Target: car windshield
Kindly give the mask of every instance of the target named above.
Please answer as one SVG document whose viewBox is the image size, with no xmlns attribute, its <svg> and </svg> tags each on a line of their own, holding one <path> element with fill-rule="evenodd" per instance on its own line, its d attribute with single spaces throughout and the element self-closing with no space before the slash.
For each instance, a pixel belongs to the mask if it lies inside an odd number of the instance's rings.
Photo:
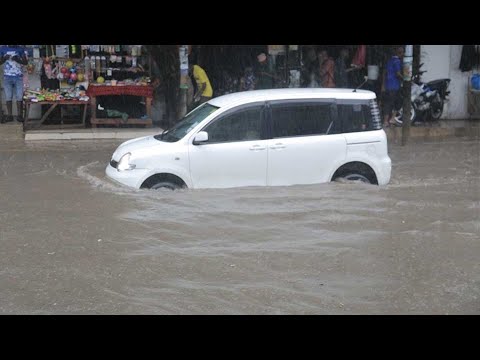
<svg viewBox="0 0 480 360">
<path fill-rule="evenodd" d="M 175 142 L 183 138 L 187 134 L 196 126 L 207 117 L 214 112 L 220 108 L 206 103 L 195 109 L 189 113 L 178 123 L 171 128 L 165 131 L 161 134 L 155 136 L 155 139 L 166 142 Z"/>
</svg>

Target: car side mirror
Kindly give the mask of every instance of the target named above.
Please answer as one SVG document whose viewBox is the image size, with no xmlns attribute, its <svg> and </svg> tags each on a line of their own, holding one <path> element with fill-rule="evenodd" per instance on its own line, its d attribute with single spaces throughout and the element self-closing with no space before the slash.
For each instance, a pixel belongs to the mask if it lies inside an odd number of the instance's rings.
<svg viewBox="0 0 480 360">
<path fill-rule="evenodd" d="M 193 145 L 200 145 L 208 141 L 208 133 L 204 131 L 200 131 L 200 132 L 196 134 L 193 141 Z"/>
</svg>

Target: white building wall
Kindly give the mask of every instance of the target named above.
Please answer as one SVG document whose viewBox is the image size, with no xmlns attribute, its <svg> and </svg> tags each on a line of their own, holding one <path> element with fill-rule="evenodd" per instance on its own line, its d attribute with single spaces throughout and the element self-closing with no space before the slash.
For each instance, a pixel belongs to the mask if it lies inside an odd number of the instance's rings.
<svg viewBox="0 0 480 360">
<path fill-rule="evenodd" d="M 468 72 L 462 72 L 459 68 L 463 45 L 450 45 L 450 71 L 449 78 L 452 80 L 449 89 L 450 90 L 448 110 L 445 117 L 452 119 L 464 119 L 469 118 L 467 97 L 469 80 L 472 74 L 472 71 Z"/>
<path fill-rule="evenodd" d="M 426 82 L 442 78 L 450 78 L 451 82 L 449 88 L 450 93 L 449 100 L 445 106 L 442 118 L 455 119 L 462 119 L 469 118 L 467 107 L 467 101 L 468 81 L 473 72 L 461 72 L 459 68 L 460 61 L 463 45 L 421 45 L 421 56 L 420 63 L 424 63 L 422 69 L 427 71 L 422 77 L 422 81 Z"/>
<path fill-rule="evenodd" d="M 421 45 L 421 56 L 420 63 L 424 63 L 424 64 L 421 70 L 428 71 L 422 75 L 422 80 L 426 82 L 440 78 L 444 78 L 449 76 L 450 64 L 450 45 Z"/>
</svg>

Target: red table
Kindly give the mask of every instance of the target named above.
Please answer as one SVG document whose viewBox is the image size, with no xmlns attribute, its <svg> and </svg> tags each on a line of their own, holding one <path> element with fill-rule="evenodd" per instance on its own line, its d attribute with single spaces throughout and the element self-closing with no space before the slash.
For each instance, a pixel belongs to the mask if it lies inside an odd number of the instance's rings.
<svg viewBox="0 0 480 360">
<path fill-rule="evenodd" d="M 115 86 L 99 85 L 90 85 L 87 91 L 87 95 L 90 97 L 91 109 L 91 121 L 92 127 L 96 127 L 97 124 L 109 124 L 118 126 L 121 124 L 138 124 L 147 126 L 151 126 L 153 125 L 151 117 L 151 109 L 153 97 L 153 87 L 146 85 L 119 85 Z M 146 119 L 129 118 L 125 121 L 121 118 L 96 118 L 97 102 L 96 96 L 110 96 L 114 95 L 129 95 L 143 97 L 145 98 L 146 110 L 146 115 L 150 118 Z"/>
</svg>

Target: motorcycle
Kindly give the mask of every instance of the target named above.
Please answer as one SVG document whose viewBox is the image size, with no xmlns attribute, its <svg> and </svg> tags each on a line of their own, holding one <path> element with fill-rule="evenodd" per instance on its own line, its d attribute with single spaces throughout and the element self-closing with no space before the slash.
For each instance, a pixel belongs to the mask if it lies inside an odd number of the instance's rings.
<svg viewBox="0 0 480 360">
<path fill-rule="evenodd" d="M 420 121 L 435 120 L 439 120 L 443 113 L 444 103 L 448 100 L 447 97 L 450 93 L 447 89 L 451 80 L 446 78 L 432 81 L 425 83 L 421 82 L 419 77 L 427 71 L 420 71 L 412 77 L 411 100 L 411 115 L 410 120 L 413 125 Z M 396 113 L 395 120 L 397 124 L 402 125 L 403 123 L 403 108 Z"/>
</svg>

